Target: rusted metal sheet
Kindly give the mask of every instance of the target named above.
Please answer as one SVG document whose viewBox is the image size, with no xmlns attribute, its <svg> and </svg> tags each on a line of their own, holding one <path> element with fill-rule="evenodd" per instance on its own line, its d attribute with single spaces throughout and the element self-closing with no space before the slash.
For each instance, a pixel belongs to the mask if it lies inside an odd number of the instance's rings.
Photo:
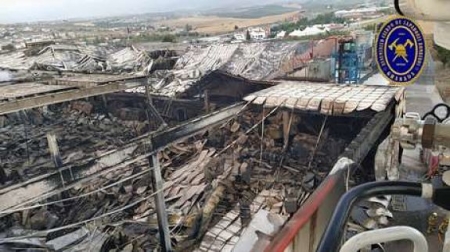
<svg viewBox="0 0 450 252">
<path fill-rule="evenodd" d="M 244 99 L 255 104 L 260 105 L 264 99 L 266 107 L 275 107 L 281 105 L 287 108 L 315 112 L 327 115 L 343 115 L 361 111 L 368 111 L 379 112 L 385 110 L 391 101 L 399 101 L 401 100 L 404 89 L 399 87 L 383 86 L 342 85 L 320 83 L 300 82 L 284 82 L 276 86 L 252 94 Z"/>
</svg>

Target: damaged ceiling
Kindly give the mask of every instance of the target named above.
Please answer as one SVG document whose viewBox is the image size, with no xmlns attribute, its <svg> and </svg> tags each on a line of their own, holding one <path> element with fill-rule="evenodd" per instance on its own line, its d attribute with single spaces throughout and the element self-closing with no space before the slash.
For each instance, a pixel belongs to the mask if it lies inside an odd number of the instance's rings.
<svg viewBox="0 0 450 252">
<path fill-rule="evenodd" d="M 172 243 L 177 250 L 196 251 L 230 251 L 234 248 L 258 247 L 261 241 L 273 235 L 283 224 L 309 197 L 326 176 L 340 155 L 368 122 L 371 115 L 384 110 L 403 95 L 403 88 L 284 82 L 265 90 L 246 96 L 247 106 L 239 103 L 172 128 L 158 128 L 147 111 L 149 99 L 121 99 L 101 97 L 84 101 L 79 99 L 123 90 L 142 93 L 149 74 L 151 93 L 171 98 L 160 102 L 164 110 L 173 106 L 172 99 L 187 91 L 213 73 L 221 73 L 257 83 L 263 88 L 272 80 L 303 66 L 310 57 L 310 42 L 269 42 L 263 43 L 217 44 L 204 47 L 192 47 L 179 58 L 172 51 L 162 50 L 149 52 L 132 47 L 118 49 L 83 46 L 50 45 L 40 49 L 0 55 L 0 67 L 18 69 L 57 70 L 53 77 L 41 82 L 2 85 L 0 113 L 29 110 L 0 117 L 0 200 L 0 251 L 13 251 L 17 248 L 42 249 L 61 251 L 152 251 L 160 248 L 159 231 L 154 197 L 158 192 L 152 185 L 150 154 L 156 156 L 161 165 L 164 182 L 162 191 L 167 208 Z M 61 166 L 56 165 L 49 152 L 47 133 L 56 134 L 60 152 Z M 374 112 L 367 118 L 327 117 L 367 110 Z M 319 112 L 314 114 L 300 114 L 301 110 Z M 243 92 L 236 95 L 238 100 L 245 96 Z M 257 230 L 263 238 L 253 236 Z M 267 226 L 258 224 L 269 219 Z M 57 106 L 46 105 L 68 102 Z M 103 74 L 81 74 L 72 72 Z"/>
<path fill-rule="evenodd" d="M 200 81 L 203 77 L 216 70 L 219 70 L 228 74 L 254 81 L 269 80 L 281 76 L 298 68 L 304 65 L 304 62 L 294 60 L 304 54 L 310 46 L 310 42 L 266 42 L 262 43 L 220 44 L 211 45 L 207 47 L 193 47 L 180 57 L 172 70 L 155 71 L 151 76 L 152 92 L 159 95 L 175 97 L 181 94 Z M 128 92 L 144 92 L 144 88 L 133 89 Z"/>
<path fill-rule="evenodd" d="M 275 107 L 279 106 L 291 109 L 316 112 L 327 115 L 338 115 L 367 110 L 377 112 L 384 111 L 392 101 L 399 101 L 403 96 L 405 88 L 388 86 L 349 85 L 326 84 L 303 82 L 283 82 L 273 87 L 251 94 L 243 99 L 254 104 L 261 105 L 268 107 Z"/>
</svg>

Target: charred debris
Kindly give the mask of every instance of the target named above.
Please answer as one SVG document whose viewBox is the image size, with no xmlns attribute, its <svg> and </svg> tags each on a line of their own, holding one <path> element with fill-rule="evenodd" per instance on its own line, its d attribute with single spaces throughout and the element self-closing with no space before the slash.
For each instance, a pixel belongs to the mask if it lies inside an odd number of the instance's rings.
<svg viewBox="0 0 450 252">
<path fill-rule="evenodd" d="M 279 217 L 280 225 L 305 201 L 329 171 L 340 154 L 354 137 L 348 130 L 349 121 L 342 118 L 328 118 L 324 116 L 303 116 L 285 111 L 264 111 L 260 108 L 250 108 L 237 118 L 210 130 L 169 146 L 158 153 L 164 179 L 164 193 L 174 248 L 183 249 L 189 247 L 193 249 L 201 243 L 200 251 L 208 251 L 215 247 L 235 244 L 240 234 L 259 210 L 265 210 Z M 96 251 L 107 251 L 111 249 L 139 251 L 147 251 L 159 248 L 158 227 L 151 187 L 150 167 L 148 159 L 141 159 L 113 172 L 102 175 L 85 183 L 80 183 L 68 190 L 46 199 L 34 200 L 20 207 L 12 207 L 13 211 L 2 214 L 1 228 L 6 237 L 25 237 L 21 239 L 5 239 L 4 250 L 22 247 L 31 247 L 68 249 L 73 243 L 78 250 L 84 243 Z M 93 144 L 87 144 L 84 148 L 71 141 L 62 138 L 59 144 L 65 164 L 76 153 L 82 158 L 88 158 Z M 105 145 L 112 150 L 120 137 L 105 136 Z M 360 129 L 366 120 L 351 119 L 350 125 Z M 215 232 L 217 225 L 228 220 L 230 225 L 222 227 L 220 232 Z M 230 240 L 217 246 L 217 238 L 224 236 Z M 66 149 L 81 148 L 81 151 L 66 152 Z M 290 127 L 289 133 L 284 132 L 286 127 Z M 50 160 L 45 154 L 40 158 Z M 283 121 L 288 121 L 290 125 L 283 125 Z"/>
<path fill-rule="evenodd" d="M 304 203 L 330 171 L 340 156 L 376 114 L 394 108 L 403 90 L 388 87 L 370 88 L 299 82 L 278 83 L 272 80 L 304 67 L 309 53 L 304 43 L 269 43 L 212 45 L 204 48 L 191 48 L 183 52 L 163 50 L 148 52 L 132 47 L 118 50 L 113 48 L 67 47 L 52 44 L 29 48 L 24 51 L 0 56 L 3 67 L 12 70 L 12 79 L 0 85 L 0 251 L 161 251 L 160 231 L 155 195 L 163 193 L 171 244 L 174 250 L 205 251 L 228 251 L 237 247 L 244 249 L 255 240 L 249 223 L 267 223 L 270 232 L 276 232 Z M 164 183 L 161 190 L 155 189 L 152 171 L 156 168 L 155 159 L 159 162 Z M 359 174 L 362 180 L 371 174 Z"/>
</svg>

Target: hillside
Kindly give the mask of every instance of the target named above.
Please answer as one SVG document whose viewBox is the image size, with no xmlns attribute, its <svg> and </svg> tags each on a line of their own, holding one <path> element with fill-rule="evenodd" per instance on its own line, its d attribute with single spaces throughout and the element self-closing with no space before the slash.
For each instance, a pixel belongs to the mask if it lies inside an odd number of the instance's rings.
<svg viewBox="0 0 450 252">
<path fill-rule="evenodd" d="M 194 31 L 205 34 L 214 34 L 234 31 L 235 25 L 241 28 L 246 27 L 255 26 L 280 22 L 284 21 L 298 14 L 298 10 L 293 12 L 285 13 L 286 14 L 268 16 L 257 18 L 232 18 L 213 16 L 201 16 L 182 18 L 163 21 L 159 22 L 160 25 L 168 26 L 173 27 L 185 27 L 187 23 L 192 26 Z"/>
<path fill-rule="evenodd" d="M 290 6 L 274 5 L 265 5 L 263 6 L 256 6 L 244 8 L 233 10 L 223 10 L 209 13 L 210 14 L 221 17 L 236 18 L 251 19 L 283 14 L 296 11 L 300 9 L 299 7 L 295 8 Z"/>
</svg>

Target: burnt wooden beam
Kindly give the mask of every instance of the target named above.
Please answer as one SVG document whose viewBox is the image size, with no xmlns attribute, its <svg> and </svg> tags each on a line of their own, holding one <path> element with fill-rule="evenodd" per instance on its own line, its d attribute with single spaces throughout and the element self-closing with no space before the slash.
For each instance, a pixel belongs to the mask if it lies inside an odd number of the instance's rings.
<svg viewBox="0 0 450 252">
<path fill-rule="evenodd" d="M 13 207 L 36 201 L 36 199 L 44 198 L 61 193 L 61 190 L 69 189 L 81 183 L 86 183 L 99 176 L 114 170 L 120 169 L 138 161 L 144 160 L 158 151 L 175 142 L 188 138 L 216 125 L 220 125 L 232 118 L 238 115 L 243 108 L 243 103 L 239 103 L 187 122 L 178 126 L 161 131 L 148 133 L 136 139 L 124 146 L 113 151 L 106 153 L 99 157 L 86 160 L 82 163 L 72 164 L 67 164 L 57 171 L 36 177 L 25 182 L 0 189 L 0 211 L 4 211 Z"/>
<path fill-rule="evenodd" d="M 333 85 L 336 83 L 331 83 L 329 79 L 318 78 L 312 77 L 300 77 L 286 76 L 282 76 L 284 77 L 280 77 L 273 79 L 276 81 L 300 81 L 309 82 L 326 83 L 330 83 L 328 84 Z"/>
<path fill-rule="evenodd" d="M 35 108 L 79 99 L 95 96 L 116 92 L 141 86 L 145 83 L 138 81 L 132 81 L 130 82 L 121 82 L 98 86 L 91 88 L 81 89 L 59 92 L 22 99 L 18 99 L 18 100 L 0 103 L 0 115 L 11 113 L 23 110 Z"/>
<path fill-rule="evenodd" d="M 207 113 L 211 112 L 210 111 L 210 100 L 209 93 L 208 89 L 205 89 L 204 92 L 204 106 Z"/>
<path fill-rule="evenodd" d="M 149 162 L 153 164 L 152 181 L 152 187 L 154 192 L 156 192 L 155 197 L 154 195 L 155 202 L 158 221 L 158 230 L 160 237 L 160 243 L 163 251 L 170 252 L 172 251 L 169 226 L 168 217 L 164 196 L 164 181 L 161 174 L 161 166 L 156 153 L 154 154 Z"/>
<path fill-rule="evenodd" d="M 219 125 L 228 120 L 232 118 L 237 116 L 241 112 L 245 105 L 241 102 L 214 112 L 210 114 L 197 118 L 182 124 L 173 128 L 168 129 L 155 135 L 151 138 L 151 142 L 154 150 L 161 149 L 172 143 L 176 141 L 185 139 L 214 126 Z"/>
<path fill-rule="evenodd" d="M 158 111 L 155 107 L 153 103 L 152 97 L 150 91 L 150 89 L 148 81 L 146 81 L 145 84 L 145 92 L 147 100 L 146 101 L 146 112 L 148 115 L 148 119 L 150 124 L 150 115 L 152 115 L 158 119 L 160 123 L 160 127 L 165 128 L 168 126 Z"/>
</svg>

